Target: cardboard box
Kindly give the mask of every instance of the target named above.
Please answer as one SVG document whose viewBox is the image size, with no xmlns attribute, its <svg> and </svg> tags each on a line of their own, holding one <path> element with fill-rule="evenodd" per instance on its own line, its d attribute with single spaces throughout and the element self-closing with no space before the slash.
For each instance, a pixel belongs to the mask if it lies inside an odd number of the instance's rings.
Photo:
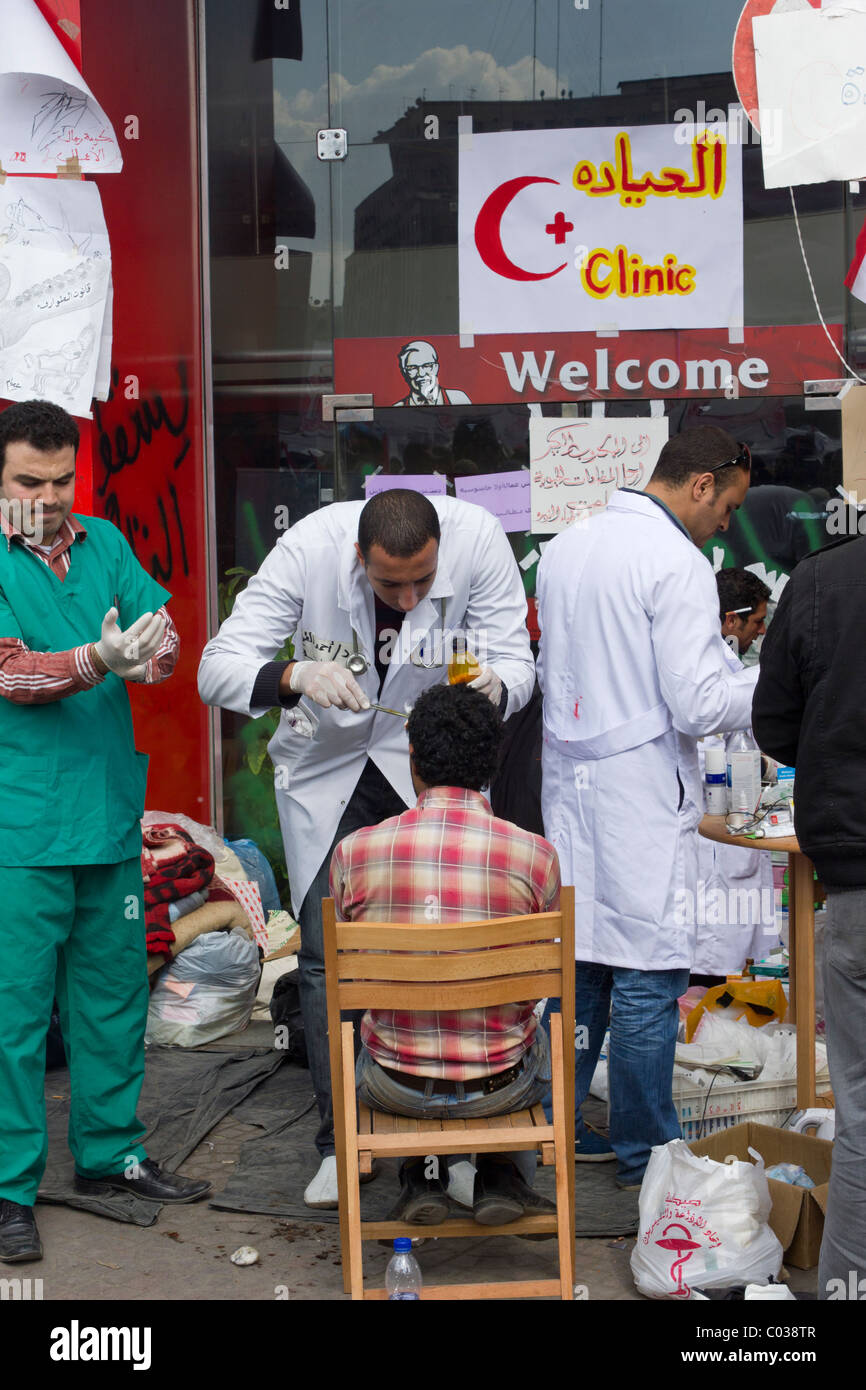
<svg viewBox="0 0 866 1390">
<path fill-rule="evenodd" d="M 785 1262 L 798 1268 L 809 1269 L 817 1265 L 823 1229 L 832 1159 L 833 1142 L 766 1125 L 746 1123 L 715 1133 L 707 1138 L 689 1143 L 692 1153 L 721 1162 L 730 1154 L 743 1161 L 752 1161 L 748 1151 L 750 1147 L 761 1155 L 767 1168 L 781 1162 L 800 1164 L 817 1185 L 810 1190 L 767 1179 L 773 1205 L 769 1221 L 785 1252 Z"/>
</svg>

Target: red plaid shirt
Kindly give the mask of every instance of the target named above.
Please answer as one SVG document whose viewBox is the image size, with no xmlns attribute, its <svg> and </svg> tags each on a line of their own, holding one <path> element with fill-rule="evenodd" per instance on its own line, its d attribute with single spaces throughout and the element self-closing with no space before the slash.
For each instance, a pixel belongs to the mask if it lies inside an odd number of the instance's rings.
<svg viewBox="0 0 866 1390">
<path fill-rule="evenodd" d="M 493 815 L 483 795 L 465 788 L 440 786 L 424 791 L 413 810 L 349 835 L 337 846 L 331 864 L 330 887 L 339 920 L 449 923 L 545 912 L 559 906 L 560 876 L 556 851 L 547 841 Z M 536 1022 L 531 1002 L 452 1012 L 368 1011 L 362 1020 L 362 1041 L 380 1065 L 421 1075 L 466 1080 L 501 1072 L 519 1061 L 534 1039 Z"/>
</svg>

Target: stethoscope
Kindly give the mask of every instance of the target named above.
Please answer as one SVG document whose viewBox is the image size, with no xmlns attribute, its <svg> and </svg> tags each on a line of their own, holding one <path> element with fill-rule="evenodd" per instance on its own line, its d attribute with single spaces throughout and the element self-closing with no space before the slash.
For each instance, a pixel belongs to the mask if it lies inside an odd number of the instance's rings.
<svg viewBox="0 0 866 1390">
<path fill-rule="evenodd" d="M 431 660 L 424 660 L 422 655 L 423 649 L 423 640 L 417 652 L 410 653 L 410 662 L 413 666 L 426 669 L 430 669 L 443 666 L 442 649 L 442 644 L 444 640 L 446 599 L 440 599 L 441 631 L 443 637 L 439 644 L 438 655 Z M 346 661 L 346 669 L 355 676 L 362 676 L 369 670 L 372 663 L 361 650 L 359 640 L 356 631 L 352 627 L 352 637 L 353 649 Z"/>
</svg>

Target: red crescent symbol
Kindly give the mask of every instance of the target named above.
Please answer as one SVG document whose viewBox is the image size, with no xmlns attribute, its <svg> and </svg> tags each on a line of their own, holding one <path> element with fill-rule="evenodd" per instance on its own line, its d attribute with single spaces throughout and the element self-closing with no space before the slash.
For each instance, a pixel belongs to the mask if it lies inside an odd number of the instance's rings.
<svg viewBox="0 0 866 1390">
<path fill-rule="evenodd" d="M 518 266 L 507 257 L 501 242 L 501 219 L 516 195 L 527 186 L 536 183 L 559 183 L 555 179 L 533 176 L 523 176 L 505 182 L 493 191 L 486 200 L 478 215 L 475 226 L 475 242 L 480 256 L 485 265 L 495 273 L 505 278 L 521 281 L 535 281 L 549 278 L 565 268 L 567 261 L 550 272 L 537 273 L 526 270 Z"/>
</svg>

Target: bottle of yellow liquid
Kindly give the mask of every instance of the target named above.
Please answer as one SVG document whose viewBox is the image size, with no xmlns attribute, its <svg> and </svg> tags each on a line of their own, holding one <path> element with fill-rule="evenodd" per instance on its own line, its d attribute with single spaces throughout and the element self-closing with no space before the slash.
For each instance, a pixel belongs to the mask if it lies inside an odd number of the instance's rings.
<svg viewBox="0 0 866 1390">
<path fill-rule="evenodd" d="M 464 684 L 470 682 L 481 674 L 481 668 L 476 658 L 467 647 L 465 637 L 458 634 L 454 638 L 453 652 L 448 668 L 448 680 L 450 685 Z"/>
</svg>

